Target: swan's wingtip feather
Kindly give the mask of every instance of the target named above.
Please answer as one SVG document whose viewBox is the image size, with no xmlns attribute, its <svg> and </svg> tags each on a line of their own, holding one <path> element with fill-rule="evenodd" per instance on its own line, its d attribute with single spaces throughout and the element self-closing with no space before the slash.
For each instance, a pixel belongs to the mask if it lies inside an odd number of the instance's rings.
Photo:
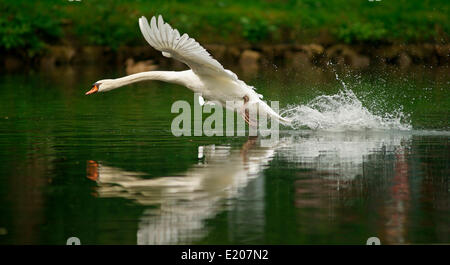
<svg viewBox="0 0 450 265">
<path fill-rule="evenodd" d="M 157 26 L 162 25 L 164 24 L 164 21 L 162 15 L 159 15 L 158 17 L 158 21 L 159 25 Z"/>
<path fill-rule="evenodd" d="M 145 17 L 140 17 L 138 21 L 139 25 L 142 26 L 144 25 L 145 21 L 147 21 Z"/>
<path fill-rule="evenodd" d="M 178 30 L 173 28 L 169 23 L 165 22 L 161 14 L 156 14 L 149 19 L 149 22 L 145 16 L 141 16 L 139 19 L 139 25 L 144 36 L 148 43 L 154 48 L 162 52 L 164 57 L 172 57 L 185 63 L 192 68 L 193 65 L 195 69 L 199 68 L 204 65 L 207 66 L 204 71 L 206 72 L 210 71 L 206 68 L 212 68 L 216 71 L 224 71 L 223 66 L 217 61 L 212 58 L 209 52 L 200 45 L 195 39 L 190 37 L 187 33 L 180 34 Z M 234 80 L 238 80 L 235 74 L 230 74 L 225 71 L 226 74 Z M 204 70 L 199 69 L 200 72 Z"/>
<path fill-rule="evenodd" d="M 154 15 L 151 19 L 150 23 L 152 30 L 155 30 L 157 27 L 156 22 L 156 18 Z"/>
</svg>

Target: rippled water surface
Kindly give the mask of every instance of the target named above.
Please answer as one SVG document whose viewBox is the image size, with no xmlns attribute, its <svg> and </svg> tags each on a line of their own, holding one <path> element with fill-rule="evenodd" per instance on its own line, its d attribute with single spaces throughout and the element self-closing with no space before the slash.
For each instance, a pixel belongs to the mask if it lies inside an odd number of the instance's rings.
<svg viewBox="0 0 450 265">
<path fill-rule="evenodd" d="M 171 104 L 177 100 L 186 100 L 193 104 L 193 93 L 179 86 L 157 82 L 149 82 L 128 86 L 109 93 L 83 96 L 95 80 L 120 76 L 120 72 L 83 69 L 59 69 L 50 73 L 5 74 L 0 76 L 0 244 L 65 244 L 68 237 L 77 236 L 83 244 L 364 244 L 369 237 L 378 236 L 383 244 L 411 244 L 450 243 L 450 198 L 449 194 L 450 158 L 450 106 L 448 70 L 417 69 L 403 72 L 383 70 L 364 73 L 348 73 L 332 70 L 286 71 L 271 69 L 258 76 L 240 76 L 243 80 L 257 87 L 267 100 L 278 100 L 283 113 L 295 119 L 294 127 L 281 127 L 279 141 L 263 147 L 258 139 L 242 137 L 174 137 L 170 130 L 171 121 L 177 115 L 170 112 Z"/>
</svg>

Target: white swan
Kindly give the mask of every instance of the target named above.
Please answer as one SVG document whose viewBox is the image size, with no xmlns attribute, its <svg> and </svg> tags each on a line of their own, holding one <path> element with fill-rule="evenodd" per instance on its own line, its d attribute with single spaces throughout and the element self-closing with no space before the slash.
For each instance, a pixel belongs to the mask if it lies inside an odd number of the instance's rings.
<svg viewBox="0 0 450 265">
<path fill-rule="evenodd" d="M 195 240 L 200 239 L 208 233 L 209 229 L 206 225 L 206 221 L 216 216 L 227 207 L 234 205 L 236 199 L 243 195 L 244 189 L 252 180 L 263 184 L 262 172 L 275 156 L 275 150 L 285 145 L 277 142 L 271 147 L 263 147 L 254 139 L 250 139 L 239 149 L 233 148 L 229 145 L 211 145 L 198 147 L 198 157 L 202 157 L 202 162 L 172 176 L 162 176 L 151 178 L 146 178 L 147 173 L 129 171 L 91 160 L 88 164 L 87 178 L 98 182 L 95 191 L 96 196 L 104 198 L 125 198 L 147 207 L 140 219 L 137 234 L 137 244 L 143 244 L 191 244 Z M 252 197 L 256 202 L 250 203 L 246 214 L 257 214 L 265 207 L 250 207 L 261 204 L 257 201 L 264 196 L 264 185 L 258 185 L 258 190 L 253 190 Z M 253 225 L 257 225 L 263 220 L 259 219 L 254 221 Z"/>
<path fill-rule="evenodd" d="M 270 116 L 283 123 L 290 123 L 290 121 L 280 116 L 263 101 L 261 100 L 262 95 L 256 93 L 253 87 L 249 86 L 239 79 L 232 71 L 225 69 L 219 62 L 212 58 L 208 52 L 197 42 L 186 34 L 180 36 L 179 32 L 168 24 L 164 22 L 161 14 L 157 20 L 155 16 L 150 20 L 150 25 L 145 17 L 140 17 L 139 22 L 140 30 L 147 41 L 152 47 L 162 52 L 163 56 L 176 59 L 184 63 L 189 66 L 192 70 L 180 71 L 152 71 L 139 73 L 115 79 L 106 79 L 95 82 L 91 89 L 85 94 L 87 95 L 99 92 L 104 92 L 139 81 L 148 80 L 158 80 L 182 85 L 201 95 L 199 102 L 204 103 L 203 98 L 207 100 L 221 105 L 227 107 L 226 102 L 229 101 L 235 102 L 232 111 L 237 110 L 242 116 L 246 122 L 250 124 L 249 109 L 254 108 L 264 112 Z"/>
</svg>

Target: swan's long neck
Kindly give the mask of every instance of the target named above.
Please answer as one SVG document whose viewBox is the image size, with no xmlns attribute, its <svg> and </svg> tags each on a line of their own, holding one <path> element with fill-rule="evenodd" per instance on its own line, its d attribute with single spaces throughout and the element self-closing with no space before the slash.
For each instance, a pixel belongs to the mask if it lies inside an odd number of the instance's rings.
<svg viewBox="0 0 450 265">
<path fill-rule="evenodd" d="M 148 80 L 157 80 L 176 84 L 185 85 L 185 76 L 187 71 L 150 71 L 148 72 L 143 72 L 134 74 L 119 78 L 110 80 L 112 87 L 111 89 L 107 89 L 109 90 L 127 85 L 137 82 Z"/>
</svg>

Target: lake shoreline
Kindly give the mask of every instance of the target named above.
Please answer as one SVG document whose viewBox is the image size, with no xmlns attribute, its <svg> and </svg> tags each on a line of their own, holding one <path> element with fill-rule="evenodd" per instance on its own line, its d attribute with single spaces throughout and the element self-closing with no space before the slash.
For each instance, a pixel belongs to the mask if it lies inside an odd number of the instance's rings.
<svg viewBox="0 0 450 265">
<path fill-rule="evenodd" d="M 303 67 L 314 66 L 323 67 L 330 63 L 348 67 L 352 69 L 364 69 L 370 66 L 391 65 L 404 69 L 413 65 L 442 66 L 448 66 L 450 61 L 450 44 L 445 45 L 428 43 L 416 44 L 398 44 L 370 46 L 364 45 L 330 44 L 326 45 L 312 43 L 310 44 L 294 44 L 252 45 L 248 44 L 236 45 L 208 44 L 202 45 L 209 51 L 211 55 L 223 64 L 237 65 L 250 71 L 255 70 L 262 66 L 272 65 L 288 67 Z M 46 48 L 40 55 L 30 58 L 19 51 L 7 53 L 0 56 L 0 67 L 7 71 L 30 68 L 43 70 L 57 66 L 66 65 L 76 65 L 104 63 L 120 66 L 125 65 L 132 72 L 153 70 L 161 66 L 172 66 L 176 68 L 182 68 L 181 63 L 163 57 L 160 52 L 148 46 L 125 46 L 114 50 L 105 46 L 88 46 L 78 47 L 66 45 L 46 46 Z"/>
</svg>

